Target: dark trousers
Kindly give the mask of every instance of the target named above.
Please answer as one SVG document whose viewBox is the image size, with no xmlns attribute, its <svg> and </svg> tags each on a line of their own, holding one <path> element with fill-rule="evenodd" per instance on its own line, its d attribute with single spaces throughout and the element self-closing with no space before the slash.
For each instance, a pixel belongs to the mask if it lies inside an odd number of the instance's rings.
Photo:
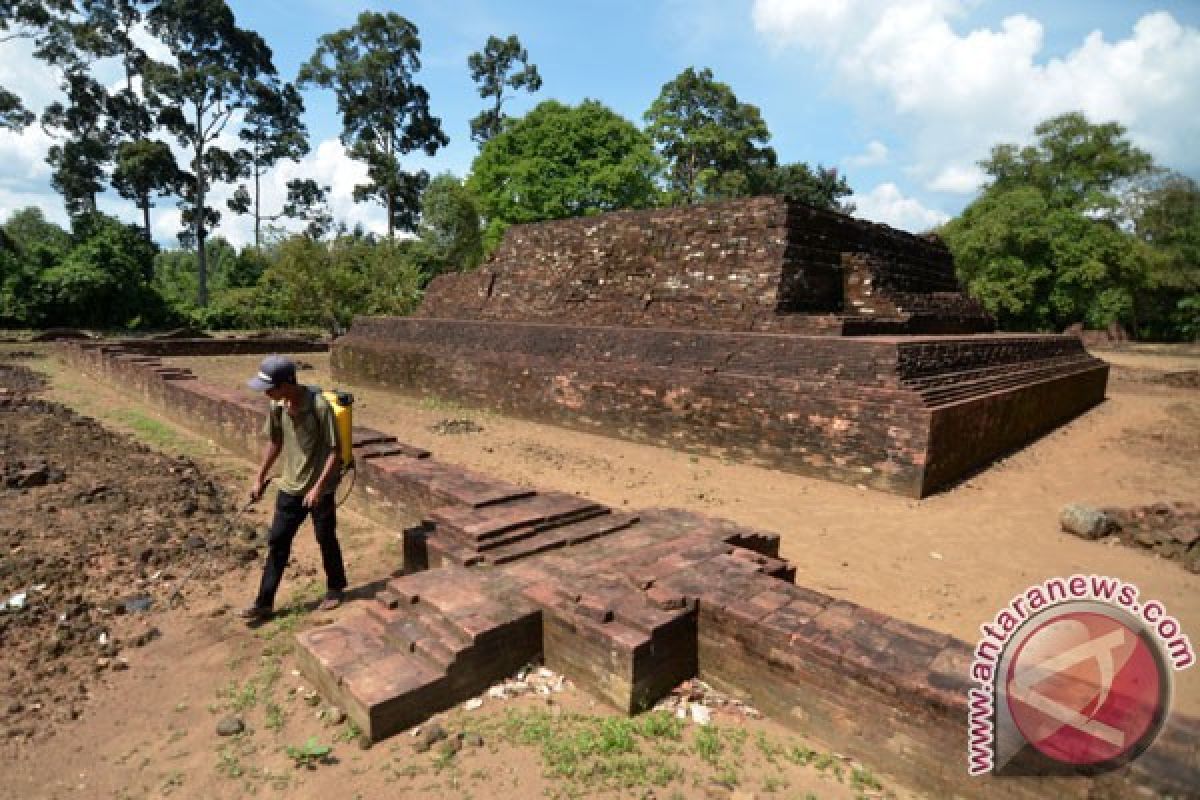
<svg viewBox="0 0 1200 800">
<path fill-rule="evenodd" d="M 287 565 L 295 535 L 306 517 L 311 513 L 317 541 L 320 547 L 328 591 L 339 591 L 346 588 L 347 583 L 342 555 L 336 535 L 336 506 L 333 492 L 326 493 L 312 509 L 304 508 L 302 497 L 279 491 L 277 495 L 274 517 L 268 534 L 268 554 L 255 604 L 258 608 L 273 609 L 275 596 Z"/>
</svg>

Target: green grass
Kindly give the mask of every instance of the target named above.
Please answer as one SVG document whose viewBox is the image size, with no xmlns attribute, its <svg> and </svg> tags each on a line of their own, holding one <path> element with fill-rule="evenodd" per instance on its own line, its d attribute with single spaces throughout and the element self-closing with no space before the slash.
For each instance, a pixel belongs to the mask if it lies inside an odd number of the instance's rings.
<svg viewBox="0 0 1200 800">
<path fill-rule="evenodd" d="M 744 727 L 715 725 L 693 727 L 671 714 L 659 711 L 632 718 L 550 713 L 547 709 L 508 710 L 501 717 L 478 721 L 496 743 L 531 746 L 540 750 L 543 775 L 554 782 L 546 794 L 553 797 L 577 798 L 601 792 L 655 789 L 658 797 L 681 796 L 691 773 L 697 773 L 694 759 L 701 761 L 700 774 L 691 774 L 695 786 L 721 786 L 730 791 L 751 782 L 767 796 L 793 796 L 798 770 L 809 770 L 851 785 L 860 794 L 882 790 L 880 782 L 866 768 L 844 765 L 838 755 L 813 749 L 794 741 L 776 739 L 761 730 L 750 733 Z"/>
<path fill-rule="evenodd" d="M 418 405 L 423 410 L 447 412 L 455 412 L 468 410 L 454 400 L 442 397 L 435 394 L 427 394 L 421 397 Z"/>
<path fill-rule="evenodd" d="M 701 759 L 716 767 L 725 746 L 721 739 L 719 730 L 714 726 L 706 726 L 698 729 L 693 740 L 693 747 Z"/>
<path fill-rule="evenodd" d="M 347 718 L 342 729 L 335 737 L 335 741 L 349 742 L 353 742 L 357 740 L 362 736 L 362 732 L 358 725 L 351 719 Z"/>
<path fill-rule="evenodd" d="M 851 774 L 851 786 L 857 790 L 868 789 L 876 791 L 882 789 L 882 784 L 869 770 L 863 767 L 853 767 Z"/>
<path fill-rule="evenodd" d="M 673 724 L 669 715 L 659 712 L 635 718 L 566 715 L 555 717 L 543 710 L 519 711 L 509 709 L 498 723 L 498 736 L 509 743 L 535 746 L 540 749 L 545 775 L 566 782 L 568 795 L 576 795 L 591 791 L 628 789 L 649 786 L 664 787 L 683 778 L 682 769 L 657 753 L 645 751 L 661 740 L 676 740 L 681 737 L 682 726 Z"/>
<path fill-rule="evenodd" d="M 232 779 L 239 779 L 245 775 L 245 769 L 242 764 L 239 755 L 233 751 L 231 747 L 222 747 L 218 752 L 218 758 L 217 769 L 218 773 L 227 778 Z"/>
<path fill-rule="evenodd" d="M 284 751 L 287 756 L 292 759 L 296 766 L 314 769 L 320 764 L 327 762 L 332 752 L 332 746 L 324 745 L 319 742 L 316 736 L 310 736 L 303 745 L 295 746 L 287 746 Z"/>
<path fill-rule="evenodd" d="M 282 730 L 286 722 L 286 713 L 280 705 L 273 700 L 268 700 L 264 705 L 266 718 L 264 726 L 278 734 Z"/>
<path fill-rule="evenodd" d="M 240 685 L 237 680 L 231 680 L 227 686 L 217 691 L 218 698 L 222 700 L 225 708 L 234 712 L 244 712 L 256 706 L 258 701 L 258 688 L 253 677 Z"/>
<path fill-rule="evenodd" d="M 173 448 L 179 445 L 181 441 L 176 431 L 170 426 L 146 415 L 135 409 L 126 408 L 114 410 L 111 414 L 112 418 L 130 428 L 139 439 L 153 446 L 165 448 Z"/>
</svg>

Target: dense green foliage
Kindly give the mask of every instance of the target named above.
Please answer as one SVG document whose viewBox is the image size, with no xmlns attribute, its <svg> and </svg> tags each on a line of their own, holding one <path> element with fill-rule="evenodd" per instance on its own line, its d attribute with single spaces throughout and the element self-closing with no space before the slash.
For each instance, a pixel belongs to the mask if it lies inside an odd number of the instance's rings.
<svg viewBox="0 0 1200 800">
<path fill-rule="evenodd" d="M 424 282 L 440 273 L 473 269 L 481 262 L 483 255 L 483 242 L 479 210 L 474 195 L 454 176 L 448 173 L 434 177 L 422 198 L 421 221 L 418 231 L 418 238 L 411 248 L 414 260 L 420 267 Z"/>
<path fill-rule="evenodd" d="M 1124 129 L 1114 123 L 1093 125 L 1082 114 L 1072 113 L 1049 119 L 1035 128 L 1036 144 L 1022 148 L 1009 144 L 997 145 L 981 164 L 990 179 L 980 197 L 940 230 L 955 256 L 961 279 L 1008 330 L 1060 330 L 1077 321 L 1098 329 L 1117 322 L 1139 337 L 1164 339 L 1193 338 L 1200 332 L 1200 275 L 1197 247 L 1200 237 L 1200 206 L 1196 183 L 1175 175 L 1164 180 L 1149 156 L 1124 139 Z"/>
<path fill-rule="evenodd" d="M 158 248 L 144 237 L 139 229 L 98 213 L 78 216 L 71 235 L 43 219 L 36 209 L 28 209 L 14 214 L 4 228 L 3 249 L 0 253 L 0 320 L 7 325 L 49 326 L 64 325 L 107 328 L 157 326 L 169 323 L 174 315 L 153 284 L 154 260 Z"/>
<path fill-rule="evenodd" d="M 803 162 L 781 165 L 773 148 L 769 146 L 770 132 L 757 107 L 739 100 L 729 85 L 716 80 L 708 68 L 698 71 L 689 67 L 665 85 L 644 116 L 649 133 L 665 163 L 666 201 L 677 205 L 762 194 L 777 194 L 818 207 L 851 211 L 854 207 L 841 205 L 839 200 L 853 192 L 836 170 L 818 165 L 815 171 Z"/>
<path fill-rule="evenodd" d="M 741 102 L 728 85 L 715 80 L 711 70 L 688 68 L 664 86 L 646 114 L 647 132 L 655 142 L 667 164 L 667 187 L 673 202 L 688 204 L 707 199 L 743 196 L 751 192 L 752 172 L 770 167 L 774 160 L 774 153 L 767 145 L 770 134 L 757 106 Z"/>
<path fill-rule="evenodd" d="M 504 131 L 486 143 L 474 163 L 468 185 L 478 198 L 479 208 L 487 223 L 486 242 L 493 248 L 507 225 L 600 213 L 613 210 L 653 207 L 660 199 L 655 180 L 660 166 L 649 138 L 634 125 L 596 100 L 587 100 L 575 107 L 554 101 L 544 101 L 524 117 L 511 122 Z"/>
</svg>

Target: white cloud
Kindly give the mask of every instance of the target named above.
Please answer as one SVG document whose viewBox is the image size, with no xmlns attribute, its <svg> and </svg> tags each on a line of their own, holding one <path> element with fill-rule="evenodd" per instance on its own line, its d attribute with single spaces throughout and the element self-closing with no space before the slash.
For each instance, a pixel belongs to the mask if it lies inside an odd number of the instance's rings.
<svg viewBox="0 0 1200 800">
<path fill-rule="evenodd" d="M 69 221 L 61 197 L 57 194 L 41 186 L 30 189 L 16 189 L 0 184 L 0 223 L 5 222 L 16 211 L 30 207 L 35 207 L 41 210 L 45 218 L 65 227 Z"/>
<path fill-rule="evenodd" d="M 145 52 L 147 56 L 156 61 L 169 64 L 176 64 L 176 60 L 169 47 L 147 30 L 145 24 L 139 24 L 133 30 L 131 36 L 133 43 Z"/>
<path fill-rule="evenodd" d="M 961 192 L 974 163 L 987 155 L 992 145 L 1002 142 L 1027 142 L 1036 123 L 1065 111 L 1081 110 L 1095 122 L 1118 121 L 1128 128 L 1130 138 L 1164 165 L 1192 173 L 1200 172 L 1200 75 L 1200 29 L 1182 26 L 1168 11 L 1144 14 L 1126 37 L 1111 41 L 1095 30 L 1061 58 L 1043 57 L 1044 27 L 1039 21 L 1021 13 L 1005 18 L 998 28 L 974 28 L 959 34 L 972 4 L 959 0 L 915 0 L 887 3 L 864 0 L 755 0 L 752 18 L 761 36 L 782 50 L 796 45 L 830 60 L 840 81 L 870 109 L 880 96 L 897 117 L 891 122 L 911 134 L 912 174 L 932 188 Z"/>
<path fill-rule="evenodd" d="M 876 186 L 865 195 L 857 194 L 848 199 L 856 206 L 855 216 L 864 219 L 889 225 L 915 233 L 923 232 L 943 223 L 949 219 L 949 215 L 935 209 L 928 208 L 915 198 L 905 196 L 894 183 L 886 182 Z"/>
<path fill-rule="evenodd" d="M 851 166 L 860 167 L 877 166 L 887 162 L 889 153 L 887 146 L 877 140 L 872 140 L 867 145 L 863 153 L 846 158 L 846 163 Z"/>
<path fill-rule="evenodd" d="M 57 71 L 33 57 L 34 43 L 27 39 L 17 39 L 0 44 L 0 84 L 21 98 L 26 108 L 36 112 L 60 95 L 58 85 L 59 81 Z"/>
<path fill-rule="evenodd" d="M 35 123 L 20 133 L 5 129 L 0 130 L 0 165 L 3 165 L 3 175 L 0 179 L 0 185 L 11 187 L 23 184 L 36 182 L 39 189 L 45 189 L 52 170 L 45 160 L 46 153 L 53 142 L 52 138 L 48 135 Z"/>
<path fill-rule="evenodd" d="M 965 166 L 957 165 L 949 165 L 943 169 L 927 184 L 927 188 L 934 190 L 960 194 L 969 194 L 978 190 L 988 177 L 978 165 Z"/>
</svg>

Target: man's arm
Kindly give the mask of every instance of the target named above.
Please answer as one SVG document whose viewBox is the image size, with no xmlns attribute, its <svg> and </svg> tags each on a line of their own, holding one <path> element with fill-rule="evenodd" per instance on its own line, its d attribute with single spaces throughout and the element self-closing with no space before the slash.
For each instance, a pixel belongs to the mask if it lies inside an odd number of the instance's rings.
<svg viewBox="0 0 1200 800">
<path fill-rule="evenodd" d="M 250 491 L 250 503 L 257 502 L 264 492 L 269 481 L 269 471 L 277 459 L 282 449 L 282 441 L 276 441 L 270 440 L 264 449 L 260 467 Z"/>
<path fill-rule="evenodd" d="M 303 505 L 310 508 L 315 507 L 325 488 L 339 470 L 340 464 L 340 454 L 334 449 L 329 454 L 319 477 L 303 500 Z"/>
</svg>

